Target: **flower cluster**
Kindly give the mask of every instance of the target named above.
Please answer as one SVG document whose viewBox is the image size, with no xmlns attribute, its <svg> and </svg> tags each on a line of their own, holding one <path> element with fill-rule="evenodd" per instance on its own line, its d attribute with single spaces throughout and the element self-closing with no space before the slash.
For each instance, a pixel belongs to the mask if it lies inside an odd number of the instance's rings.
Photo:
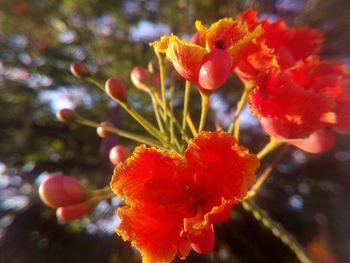
<svg viewBox="0 0 350 263">
<path fill-rule="evenodd" d="M 214 246 L 214 224 L 228 220 L 233 206 L 241 200 L 253 197 L 272 169 L 268 167 L 255 184 L 255 173 L 259 166 L 259 159 L 281 144 L 288 143 L 310 153 L 321 153 L 331 148 L 334 142 L 333 130 L 350 133 L 350 98 L 348 88 L 349 73 L 341 61 L 323 60 L 319 57 L 324 35 L 318 30 L 300 27 L 290 27 L 281 20 L 271 22 L 267 19 L 259 20 L 255 10 L 247 10 L 236 19 L 224 18 L 207 27 L 197 20 L 195 26 L 197 31 L 189 43 L 172 34 L 151 43 L 155 50 L 159 64 L 159 71 L 138 66 L 131 71 L 131 81 L 138 90 L 147 93 L 151 99 L 157 126 L 134 110 L 128 102 L 127 91 L 122 81 L 116 78 L 109 78 L 104 85 L 94 78 L 83 64 L 75 64 L 70 69 L 75 76 L 90 81 L 105 92 L 126 111 L 149 133 L 150 137 L 136 134 L 115 127 L 109 122 L 97 123 L 86 119 L 71 110 L 61 110 L 58 115 L 59 119 L 96 128 L 101 139 L 114 134 L 143 144 L 135 149 L 129 158 L 129 149 L 118 145 L 112 148 L 109 156 L 112 163 L 116 165 L 110 186 L 112 190 L 126 205 L 117 211 L 122 223 L 115 230 L 124 240 L 130 241 L 140 252 L 144 263 L 164 263 L 172 261 L 177 254 L 183 260 L 192 249 L 200 254 L 210 252 Z M 244 83 L 244 91 L 236 109 L 236 113 L 227 133 L 220 129 L 216 131 L 204 131 L 211 94 L 221 87 L 233 72 Z M 256 155 L 239 145 L 239 116 L 247 101 L 252 113 L 258 118 L 264 130 L 271 138 L 270 142 Z M 175 85 L 173 80 L 168 88 L 165 79 L 165 57 L 169 60 L 179 75 L 186 80 L 184 95 L 182 122 L 178 121 L 174 113 L 173 100 Z M 189 100 L 191 85 L 196 85 L 202 100 L 202 109 L 198 129 L 189 114 Z M 59 199 L 70 194 L 61 186 L 51 194 L 43 194 L 43 199 L 49 206 L 58 207 L 78 204 L 87 198 L 69 203 L 55 201 L 55 196 L 65 192 Z M 302 249 L 296 252 L 299 246 L 295 244 L 295 240 L 284 241 L 299 257 L 307 258 Z M 92 201 L 110 197 L 103 190 L 103 194 L 99 191 L 92 195 Z M 282 227 L 278 225 L 272 232 L 281 231 Z M 53 196 L 52 201 L 48 201 L 47 196 Z M 288 238 L 287 233 L 278 237 Z"/>
</svg>

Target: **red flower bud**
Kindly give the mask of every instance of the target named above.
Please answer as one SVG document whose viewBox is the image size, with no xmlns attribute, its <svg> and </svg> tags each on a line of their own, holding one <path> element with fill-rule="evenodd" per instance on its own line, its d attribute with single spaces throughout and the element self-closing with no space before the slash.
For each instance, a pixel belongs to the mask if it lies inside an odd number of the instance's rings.
<svg viewBox="0 0 350 263">
<path fill-rule="evenodd" d="M 75 77 L 82 78 L 88 77 L 90 74 L 90 73 L 85 65 L 81 63 L 73 63 L 72 65 L 71 63 L 70 70 L 71 72 Z"/>
<path fill-rule="evenodd" d="M 142 67 L 138 66 L 133 68 L 130 74 L 130 77 L 132 82 L 135 87 L 143 91 L 148 92 L 149 89 L 147 85 L 150 82 L 151 76 L 150 72 L 146 69 Z"/>
<path fill-rule="evenodd" d="M 79 204 L 70 206 L 60 207 L 56 210 L 56 216 L 62 221 L 69 221 L 79 219 L 83 217 L 86 214 L 90 213 L 93 207 L 92 206 L 89 202 L 84 202 Z"/>
<path fill-rule="evenodd" d="M 194 250 L 198 253 L 203 254 L 211 252 L 213 250 L 215 241 L 215 236 L 214 232 L 213 225 L 210 225 L 210 226 L 202 230 L 202 232 L 198 235 L 187 233 L 187 236 L 191 244 L 193 250 Z"/>
<path fill-rule="evenodd" d="M 108 136 L 109 134 L 110 136 L 110 132 L 105 129 L 107 127 L 113 127 L 113 124 L 112 123 L 108 121 L 103 121 L 105 122 L 101 122 L 99 127 L 97 127 L 96 131 L 99 137 L 104 138 Z"/>
<path fill-rule="evenodd" d="M 65 122 L 73 121 L 75 119 L 76 115 L 76 113 L 71 109 L 62 109 L 60 110 L 56 113 L 57 118 L 58 118 L 60 121 Z"/>
<path fill-rule="evenodd" d="M 105 88 L 106 92 L 111 98 L 116 100 L 125 102 L 127 97 L 126 94 L 126 89 L 122 81 L 118 79 L 112 78 L 111 78 L 107 80 L 105 84 Z"/>
<path fill-rule="evenodd" d="M 199 83 L 201 88 L 213 91 L 219 88 L 226 80 L 229 76 L 231 72 L 231 61 L 229 56 L 226 51 L 216 48 L 209 53 L 205 55 L 203 59 L 203 63 L 200 70 L 199 77 Z"/>
<path fill-rule="evenodd" d="M 121 162 L 122 162 L 127 159 L 130 154 L 130 152 L 128 148 L 124 146 L 120 145 L 116 145 L 110 150 L 109 154 L 109 158 L 112 164 L 116 165 Z"/>
<path fill-rule="evenodd" d="M 55 176 L 50 176 L 44 180 L 41 184 L 39 188 L 39 195 L 41 199 L 44 203 L 50 207 L 57 208 L 57 207 L 73 205 L 83 202 L 87 197 L 85 189 L 80 183 L 79 181 L 73 178 L 68 176 L 58 175 L 53 175 Z"/>
</svg>

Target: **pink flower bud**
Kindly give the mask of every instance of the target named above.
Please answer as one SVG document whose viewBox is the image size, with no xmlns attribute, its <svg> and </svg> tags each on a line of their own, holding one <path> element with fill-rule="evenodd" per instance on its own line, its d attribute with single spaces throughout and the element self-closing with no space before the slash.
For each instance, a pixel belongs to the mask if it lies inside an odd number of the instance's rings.
<svg viewBox="0 0 350 263">
<path fill-rule="evenodd" d="M 120 145 L 116 145 L 110 150 L 109 154 L 109 158 L 112 164 L 116 165 L 121 162 L 122 162 L 127 159 L 130 154 L 130 152 L 128 148 L 124 146 Z"/>
<path fill-rule="evenodd" d="M 60 207 L 56 210 L 56 217 L 62 221 L 69 221 L 79 219 L 83 217 L 85 215 L 91 212 L 92 208 L 93 208 L 91 204 L 88 202 L 84 202 L 79 204 L 70 206 Z"/>
<path fill-rule="evenodd" d="M 204 89 L 213 91 L 219 88 L 226 80 L 229 76 L 231 72 L 231 61 L 229 56 L 226 51 L 216 48 L 204 56 L 202 65 L 200 70 L 199 77 L 199 82 L 200 86 Z"/>
<path fill-rule="evenodd" d="M 63 122 L 67 122 L 72 121 L 76 118 L 76 113 L 71 109 L 63 109 L 59 110 L 56 114 L 56 115 L 58 119 L 59 120 Z"/>
<path fill-rule="evenodd" d="M 148 87 L 151 77 L 151 75 L 149 71 L 142 67 L 138 66 L 133 68 L 130 74 L 130 77 L 132 82 L 135 87 L 143 91 L 148 92 L 149 88 Z"/>
<path fill-rule="evenodd" d="M 110 136 L 110 132 L 105 129 L 107 127 L 113 127 L 113 124 L 111 122 L 107 121 L 102 121 L 104 122 L 101 122 L 99 127 L 96 130 L 97 133 L 99 137 L 104 138 L 108 136 L 109 134 Z"/>
<path fill-rule="evenodd" d="M 73 178 L 68 176 L 58 175 L 54 175 L 44 179 L 39 188 L 39 195 L 42 201 L 48 206 L 54 208 L 65 206 L 74 205 L 83 202 L 87 197 L 85 189 L 80 183 L 79 181 Z"/>
<path fill-rule="evenodd" d="M 122 81 L 118 79 L 115 78 L 111 78 L 106 81 L 105 86 L 106 93 L 113 99 L 120 101 L 125 102 L 127 98 L 126 93 L 126 89 Z"/>
<path fill-rule="evenodd" d="M 82 78 L 88 77 L 90 74 L 90 73 L 85 65 L 81 63 L 73 63 L 72 65 L 71 63 L 70 70 L 71 72 L 75 77 Z"/>
<path fill-rule="evenodd" d="M 202 230 L 202 232 L 198 235 L 187 233 L 187 236 L 191 244 L 192 249 L 196 251 L 198 253 L 203 254 L 211 252 L 213 250 L 215 241 L 215 236 L 214 232 L 213 225 L 210 225 L 210 226 Z"/>
</svg>

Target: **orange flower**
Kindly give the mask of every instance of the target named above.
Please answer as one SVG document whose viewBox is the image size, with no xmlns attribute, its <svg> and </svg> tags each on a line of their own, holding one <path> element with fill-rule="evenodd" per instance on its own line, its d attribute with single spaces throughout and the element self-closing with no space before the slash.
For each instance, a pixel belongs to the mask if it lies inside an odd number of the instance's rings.
<svg viewBox="0 0 350 263">
<path fill-rule="evenodd" d="M 258 26 L 262 26 L 264 32 L 261 36 L 249 43 L 240 60 L 236 72 L 243 81 L 253 86 L 259 73 L 263 72 L 272 67 L 278 67 L 285 69 L 294 65 L 299 60 L 303 60 L 309 56 L 318 54 L 321 48 L 323 41 L 323 36 L 322 32 L 316 29 L 312 29 L 301 27 L 289 27 L 280 19 L 275 22 L 271 22 L 267 19 L 260 21 L 257 18 L 257 11 L 250 9 L 243 13 L 238 19 L 245 22 L 250 30 L 254 30 Z"/>
<path fill-rule="evenodd" d="M 349 118 L 350 114 L 350 99 L 346 86 L 348 82 L 349 75 L 343 64 L 337 61 L 320 61 L 318 58 L 310 57 L 306 60 L 297 62 L 295 66 L 285 70 L 273 70 L 258 81 L 257 88 L 250 94 L 250 106 L 253 114 L 258 116 L 264 129 L 269 135 L 277 137 L 294 145 L 306 151 L 315 153 L 324 151 L 330 148 L 333 143 L 333 134 L 330 129 L 334 128 L 340 131 L 346 132 L 350 132 Z"/>
<path fill-rule="evenodd" d="M 262 29 L 258 26 L 251 32 L 244 23 L 229 18 L 225 18 L 218 21 L 207 28 L 199 21 L 196 21 L 197 37 L 198 42 L 196 44 L 184 41 L 174 35 L 164 36 L 158 41 L 151 43 L 158 52 L 165 53 L 167 57 L 173 64 L 175 68 L 182 77 L 203 89 L 210 91 L 216 90 L 225 82 L 229 75 L 237 65 L 240 54 L 248 43 L 262 33 Z"/>
<path fill-rule="evenodd" d="M 191 141 L 183 156 L 177 153 L 161 151 L 157 149 L 140 146 L 136 148 L 132 156 L 123 163 L 119 164 L 115 170 L 111 183 L 112 190 L 125 201 L 126 206 L 117 210 L 122 221 L 116 231 L 124 240 L 129 241 L 139 250 L 142 256 L 143 262 L 170 262 L 177 255 L 182 258 L 186 257 L 191 247 L 200 253 L 206 253 L 213 249 L 214 239 L 213 224 L 227 220 L 231 211 L 232 206 L 245 196 L 248 186 L 254 182 L 254 174 L 260 163 L 254 154 L 249 154 L 248 150 L 238 145 L 236 140 L 227 133 L 220 131 L 216 132 L 203 132 Z"/>
</svg>

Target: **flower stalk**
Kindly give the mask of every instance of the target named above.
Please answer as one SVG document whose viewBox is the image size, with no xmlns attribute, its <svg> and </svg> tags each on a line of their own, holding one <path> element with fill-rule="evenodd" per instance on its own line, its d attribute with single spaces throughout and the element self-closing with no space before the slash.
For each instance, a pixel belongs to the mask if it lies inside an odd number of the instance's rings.
<svg viewBox="0 0 350 263">
<path fill-rule="evenodd" d="M 198 133 L 202 131 L 204 129 L 208 112 L 209 107 L 210 95 L 204 92 L 200 92 L 201 98 L 201 114 L 199 126 L 198 131 Z"/>
<path fill-rule="evenodd" d="M 274 220 L 269 216 L 267 212 L 257 206 L 254 202 L 250 201 L 242 201 L 242 205 L 244 209 L 252 214 L 256 220 L 260 222 L 267 228 L 271 231 L 273 235 L 279 239 L 294 252 L 297 258 L 303 263 L 312 263 L 313 261 L 307 253 L 299 242 L 279 223 Z"/>
<path fill-rule="evenodd" d="M 139 135 L 123 130 L 110 126 L 107 126 L 103 128 L 109 132 L 120 136 L 140 143 L 144 143 L 150 146 L 160 147 L 161 148 L 165 148 L 156 141 L 150 138 Z M 100 125 L 99 123 L 86 119 L 80 116 L 77 116 L 75 122 L 79 124 L 94 128 L 98 128 Z"/>
</svg>

